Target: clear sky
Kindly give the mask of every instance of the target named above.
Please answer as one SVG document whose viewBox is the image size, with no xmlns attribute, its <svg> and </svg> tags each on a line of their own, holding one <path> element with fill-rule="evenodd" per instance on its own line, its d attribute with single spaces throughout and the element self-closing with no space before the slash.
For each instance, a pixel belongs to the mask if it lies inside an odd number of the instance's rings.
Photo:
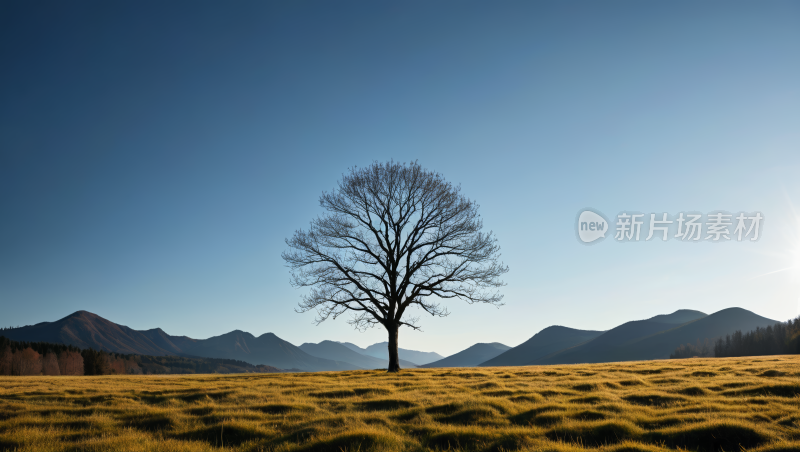
<svg viewBox="0 0 800 452">
<path fill-rule="evenodd" d="M 400 330 L 400 347 L 450 354 L 480 341 L 517 345 L 550 324 L 597 330 L 683 308 L 712 312 L 736 305 L 780 321 L 799 315 L 800 303 L 800 2 L 646 2 L 296 1 L 268 2 L 134 1 L 62 2 L 0 1 L 0 327 L 56 320 L 77 310 L 87 310 L 136 329 L 160 327 L 170 334 L 204 338 L 239 329 L 259 335 L 270 331 L 295 344 L 331 339 L 366 345 L 385 340 L 384 330 L 354 331 L 342 319 L 314 327 L 312 313 L 294 313 L 302 291 L 291 287 L 283 260 L 284 240 L 319 214 L 318 195 L 333 188 L 347 168 L 385 160 L 413 161 L 442 174 L 480 204 L 485 227 L 495 232 L 508 267 L 502 308 L 451 302 L 449 318 L 422 318 L 423 332 Z M 673 240 L 617 244 L 612 237 L 589 247 L 577 242 L 575 216 L 588 206 L 613 219 L 620 212 L 759 211 L 765 217 L 759 242 L 690 243 Z"/>
</svg>

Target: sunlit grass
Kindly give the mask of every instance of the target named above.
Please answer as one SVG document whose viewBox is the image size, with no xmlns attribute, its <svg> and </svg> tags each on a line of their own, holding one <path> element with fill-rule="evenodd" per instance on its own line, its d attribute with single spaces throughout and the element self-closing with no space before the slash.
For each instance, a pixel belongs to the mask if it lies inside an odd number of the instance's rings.
<svg viewBox="0 0 800 452">
<path fill-rule="evenodd" d="M 464 451 L 542 450 L 555 451 L 592 450 L 618 452 L 682 449 L 706 451 L 800 451 L 800 356 L 779 356 L 775 357 L 675 360 L 566 366 L 404 370 L 398 374 L 375 371 L 324 372 L 320 373 L 166 376 L 46 377 L 0 377 L 0 451 L 379 451 L 459 450 Z"/>
</svg>

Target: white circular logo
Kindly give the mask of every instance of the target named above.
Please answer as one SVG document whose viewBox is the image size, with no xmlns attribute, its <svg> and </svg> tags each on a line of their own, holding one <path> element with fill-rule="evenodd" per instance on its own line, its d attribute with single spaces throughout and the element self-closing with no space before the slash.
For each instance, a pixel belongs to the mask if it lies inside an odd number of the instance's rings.
<svg viewBox="0 0 800 452">
<path fill-rule="evenodd" d="M 578 215 L 576 227 L 577 227 L 577 235 L 580 241 L 586 244 L 589 244 L 605 237 L 609 229 L 608 221 L 600 214 L 590 209 L 585 209 Z"/>
</svg>

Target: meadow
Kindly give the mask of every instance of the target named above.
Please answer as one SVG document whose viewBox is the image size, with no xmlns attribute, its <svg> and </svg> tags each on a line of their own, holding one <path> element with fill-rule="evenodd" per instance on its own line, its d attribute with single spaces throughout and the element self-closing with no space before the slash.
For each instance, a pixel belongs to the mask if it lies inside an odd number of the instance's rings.
<svg viewBox="0 0 800 452">
<path fill-rule="evenodd" d="M 409 369 L 393 375 L 381 370 L 309 373 L 166 376 L 37 377 L 0 377 L 0 451 L 414 451 L 502 451 L 521 450 L 633 452 L 676 449 L 707 451 L 800 451 L 800 355 L 745 358 L 714 358 L 558 366 L 439 369 Z"/>
</svg>

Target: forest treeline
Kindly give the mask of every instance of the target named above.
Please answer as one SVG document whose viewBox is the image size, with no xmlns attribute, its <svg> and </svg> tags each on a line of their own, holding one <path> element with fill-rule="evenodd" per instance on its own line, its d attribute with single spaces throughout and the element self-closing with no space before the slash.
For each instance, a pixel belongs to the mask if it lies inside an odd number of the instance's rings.
<svg viewBox="0 0 800 452">
<path fill-rule="evenodd" d="M 728 357 L 800 354 L 800 316 L 786 322 L 779 322 L 765 328 L 760 328 L 744 333 L 738 330 L 733 334 L 718 338 L 713 343 L 706 339 L 702 342 L 698 340 L 696 344 L 685 344 L 680 346 L 670 355 L 671 359 L 698 357 Z"/>
<path fill-rule="evenodd" d="M 0 375 L 12 375 L 16 376 L 35 375 L 57 376 L 62 375 L 72 376 L 93 375 L 154 374 L 253 373 L 261 373 L 282 372 L 274 367 L 263 365 L 256 366 L 239 360 L 191 357 L 134 355 L 128 355 L 94 350 L 90 348 L 82 349 L 73 346 L 43 342 L 29 342 L 13 341 L 0 335 Z"/>
</svg>

